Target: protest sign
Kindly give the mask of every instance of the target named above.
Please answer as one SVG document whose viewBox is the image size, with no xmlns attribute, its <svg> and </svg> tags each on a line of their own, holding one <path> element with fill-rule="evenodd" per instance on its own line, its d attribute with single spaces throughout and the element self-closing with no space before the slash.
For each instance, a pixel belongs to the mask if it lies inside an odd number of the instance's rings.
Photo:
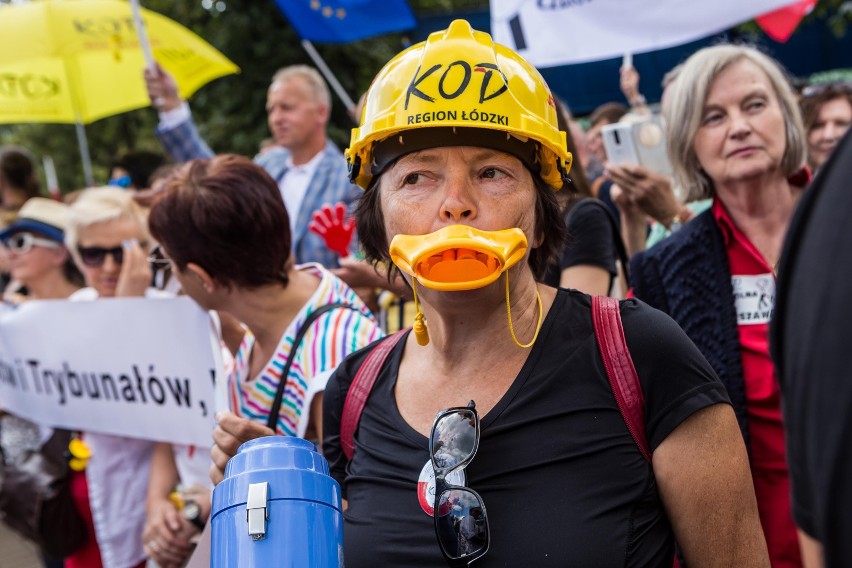
<svg viewBox="0 0 852 568">
<path fill-rule="evenodd" d="M 210 446 L 215 412 L 214 378 L 221 366 L 217 340 L 212 330 L 209 316 L 188 298 L 151 299 L 141 298 L 123 298 L 81 302 L 52 300 L 28 302 L 0 311 L 0 407 L 19 416 L 47 426 L 185 444 Z"/>
</svg>

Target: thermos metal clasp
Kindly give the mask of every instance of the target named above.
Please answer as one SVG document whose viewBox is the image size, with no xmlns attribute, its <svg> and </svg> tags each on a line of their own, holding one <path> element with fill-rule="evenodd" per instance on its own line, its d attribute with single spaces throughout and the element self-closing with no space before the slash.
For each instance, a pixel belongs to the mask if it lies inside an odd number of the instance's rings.
<svg viewBox="0 0 852 568">
<path fill-rule="evenodd" d="M 266 530 L 266 521 L 269 515 L 267 506 L 268 496 L 268 482 L 251 483 L 248 488 L 247 507 L 247 513 L 248 533 L 252 540 L 260 540 L 265 538 Z"/>
</svg>

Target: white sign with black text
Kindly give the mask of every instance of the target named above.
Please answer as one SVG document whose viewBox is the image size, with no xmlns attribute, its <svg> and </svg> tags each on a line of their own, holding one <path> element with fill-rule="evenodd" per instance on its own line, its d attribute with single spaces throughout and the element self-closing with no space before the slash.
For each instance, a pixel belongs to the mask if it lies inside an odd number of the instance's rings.
<svg viewBox="0 0 852 568">
<path fill-rule="evenodd" d="M 642 53 L 684 44 L 716 33 L 792 3 L 796 0 L 716 0 L 709 2 L 682 0 L 490 0 L 491 30 L 494 40 L 515 50 L 536 67 L 549 67 L 621 57 L 627 53 Z"/>
<path fill-rule="evenodd" d="M 776 283 L 772 273 L 757 275 L 742 275 L 732 276 L 732 284 L 738 325 L 746 325 L 765 324 L 770 322 L 774 310 Z"/>
<path fill-rule="evenodd" d="M 214 419 L 214 378 L 221 365 L 218 343 L 208 315 L 188 298 L 151 299 L 143 298 L 121 298 L 82 302 L 53 300 L 28 302 L 0 310 L 0 407 L 22 417 L 47 426 L 185 444 L 210 445 Z"/>
</svg>

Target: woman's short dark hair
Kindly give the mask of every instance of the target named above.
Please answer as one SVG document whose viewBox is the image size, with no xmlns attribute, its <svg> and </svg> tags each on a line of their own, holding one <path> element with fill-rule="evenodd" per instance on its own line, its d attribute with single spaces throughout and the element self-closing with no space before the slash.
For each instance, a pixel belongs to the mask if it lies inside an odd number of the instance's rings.
<svg viewBox="0 0 852 568">
<path fill-rule="evenodd" d="M 149 223 L 152 236 L 163 246 L 178 270 L 183 271 L 190 262 L 199 265 L 214 279 L 226 286 L 253 288 L 271 284 L 288 284 L 286 268 L 291 254 L 291 235 L 288 215 L 278 186 L 265 170 L 246 158 L 234 155 L 221 155 L 213 158 L 192 160 L 172 176 L 166 184 L 163 195 L 150 210 Z"/>
<path fill-rule="evenodd" d="M 40 186 L 34 161 L 31 155 L 25 149 L 11 146 L 0 147 L 0 177 L 14 188 L 24 193 L 26 199 L 39 196 L 40 192 Z"/>
<path fill-rule="evenodd" d="M 132 186 L 138 190 L 146 189 L 150 187 L 151 177 L 159 168 L 167 164 L 167 159 L 163 154 L 145 150 L 139 150 L 125 153 L 114 160 L 110 166 L 110 171 L 116 168 L 120 168 L 126 171 L 130 177 Z"/>
<path fill-rule="evenodd" d="M 531 250 L 528 261 L 532 272 L 537 280 L 542 278 L 549 264 L 556 261 L 566 241 L 566 229 L 560 205 L 553 189 L 538 176 L 532 174 L 536 192 L 535 217 L 535 233 L 541 236 L 541 244 L 536 248 Z M 373 264 L 386 263 L 392 267 L 378 187 L 378 181 L 381 176 L 376 176 L 359 201 L 355 210 L 356 228 L 365 258 Z"/>
</svg>

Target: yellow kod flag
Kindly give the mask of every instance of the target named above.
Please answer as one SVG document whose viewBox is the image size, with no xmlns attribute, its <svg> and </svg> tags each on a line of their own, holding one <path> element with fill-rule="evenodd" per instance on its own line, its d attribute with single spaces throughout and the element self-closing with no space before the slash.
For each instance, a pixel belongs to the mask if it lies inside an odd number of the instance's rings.
<svg viewBox="0 0 852 568">
<path fill-rule="evenodd" d="M 150 104 L 143 79 L 144 59 L 129 3 L 119 0 L 44 0 L 25 4 L 0 6 L 0 124 L 34 122 L 87 124 L 104 117 L 144 107 Z M 200 37 L 179 24 L 157 13 L 141 9 L 154 58 L 175 78 L 182 96 L 186 99 L 205 84 L 221 76 L 239 72 L 238 67 Z"/>
</svg>

